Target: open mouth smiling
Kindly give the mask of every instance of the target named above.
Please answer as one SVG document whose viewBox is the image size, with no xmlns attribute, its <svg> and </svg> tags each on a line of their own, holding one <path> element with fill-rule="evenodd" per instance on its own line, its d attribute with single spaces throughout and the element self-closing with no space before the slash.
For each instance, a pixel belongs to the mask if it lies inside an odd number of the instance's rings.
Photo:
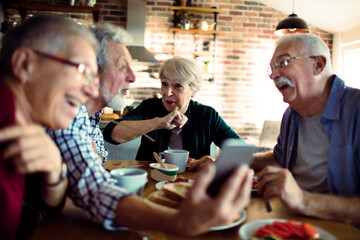
<svg viewBox="0 0 360 240">
<path fill-rule="evenodd" d="M 278 84 L 277 87 L 279 90 L 280 91 L 282 91 L 289 87 L 289 85 L 285 83 L 280 83 L 282 84 Z"/>
<path fill-rule="evenodd" d="M 284 77 L 280 77 L 277 81 L 274 81 L 275 84 L 279 91 L 282 91 L 288 88 L 289 87 L 295 87 L 295 86 L 288 78 Z"/>
<path fill-rule="evenodd" d="M 79 107 L 83 104 L 82 103 L 76 99 L 71 97 L 66 97 L 66 100 L 70 106 L 78 108 Z"/>
</svg>

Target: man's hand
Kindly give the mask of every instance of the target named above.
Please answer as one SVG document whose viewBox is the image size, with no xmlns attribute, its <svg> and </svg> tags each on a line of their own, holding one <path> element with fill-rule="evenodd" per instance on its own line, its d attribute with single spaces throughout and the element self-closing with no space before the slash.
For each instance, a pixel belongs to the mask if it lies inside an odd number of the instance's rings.
<svg viewBox="0 0 360 240">
<path fill-rule="evenodd" d="M 5 161 L 10 161 L 15 171 L 24 174 L 29 174 L 39 172 L 44 172 L 44 179 L 45 183 L 50 184 L 57 182 L 59 178 L 61 170 L 61 165 L 62 163 L 60 154 L 58 148 L 45 132 L 42 126 L 35 124 L 31 124 L 29 125 L 21 126 L 17 125 L 1 129 L 0 134 L 0 143 L 4 143 L 7 144 L 3 153 L 3 157 Z"/>
<path fill-rule="evenodd" d="M 263 195 L 264 199 L 268 199 L 275 196 L 279 197 L 281 199 L 285 206 L 294 211 L 300 212 L 304 207 L 304 191 L 299 187 L 290 171 L 286 169 L 278 167 L 272 166 L 268 166 L 259 172 L 257 180 L 259 181 L 258 188 L 259 194 Z"/>
<path fill-rule="evenodd" d="M 202 171 L 201 171 L 199 176 L 195 181 L 192 188 L 189 189 L 187 196 L 180 208 L 177 219 L 178 219 L 182 235 L 197 235 L 208 231 L 212 227 L 223 225 L 227 224 L 232 221 L 237 217 L 239 212 L 247 206 L 250 200 L 250 193 L 252 181 L 252 175 L 247 167 L 238 167 L 224 185 L 217 197 L 213 199 L 207 193 L 207 189 L 215 175 L 215 165 L 210 164 Z"/>
<path fill-rule="evenodd" d="M 202 158 L 197 160 L 193 159 L 190 160 L 187 165 L 188 169 L 186 170 L 191 171 L 199 171 L 201 170 L 207 165 L 215 162 L 215 158 L 207 155 L 203 157 Z"/>
<path fill-rule="evenodd" d="M 159 118 L 160 122 L 157 127 L 156 129 L 158 130 L 161 129 L 165 129 L 170 130 L 176 128 L 181 128 L 184 126 L 188 119 L 185 115 L 181 113 L 177 110 L 174 110 L 174 111 L 161 118 Z"/>
</svg>

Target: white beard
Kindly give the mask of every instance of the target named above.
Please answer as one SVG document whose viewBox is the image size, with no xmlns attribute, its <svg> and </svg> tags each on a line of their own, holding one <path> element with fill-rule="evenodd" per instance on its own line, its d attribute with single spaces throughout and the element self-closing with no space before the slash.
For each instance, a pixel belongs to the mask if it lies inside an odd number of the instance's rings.
<svg viewBox="0 0 360 240">
<path fill-rule="evenodd" d="M 111 94 L 107 89 L 103 87 L 102 89 L 103 97 L 107 104 L 107 106 L 111 108 L 116 111 L 119 111 L 126 107 L 126 102 L 125 100 L 126 96 L 122 95 L 121 90 L 120 88 L 119 92 L 115 95 Z"/>
</svg>

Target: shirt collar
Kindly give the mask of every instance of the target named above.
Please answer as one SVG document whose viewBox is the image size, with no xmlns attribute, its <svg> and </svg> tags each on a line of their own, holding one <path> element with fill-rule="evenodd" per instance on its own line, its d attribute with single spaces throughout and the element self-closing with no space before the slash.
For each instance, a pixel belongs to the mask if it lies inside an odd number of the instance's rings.
<svg viewBox="0 0 360 240">
<path fill-rule="evenodd" d="M 332 86 L 328 100 L 325 108 L 323 117 L 329 119 L 335 120 L 340 118 L 341 102 L 340 100 L 344 93 L 346 87 L 343 80 L 342 80 L 335 75 L 334 76 L 333 74 L 334 78 Z"/>
</svg>

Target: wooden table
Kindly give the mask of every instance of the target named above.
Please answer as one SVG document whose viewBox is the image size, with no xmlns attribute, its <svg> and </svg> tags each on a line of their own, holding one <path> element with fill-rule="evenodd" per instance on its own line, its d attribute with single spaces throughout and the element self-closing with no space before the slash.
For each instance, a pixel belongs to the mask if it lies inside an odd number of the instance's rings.
<svg viewBox="0 0 360 240">
<path fill-rule="evenodd" d="M 128 240 L 137 239 L 172 240 L 189 239 L 185 238 L 157 232 L 116 231 L 114 232 L 106 230 L 100 225 L 92 222 L 88 219 L 83 210 L 74 206 L 71 200 L 68 198 L 64 209 L 59 215 L 48 217 L 44 221 L 34 233 L 31 238 L 36 240 L 45 239 L 50 239 L 54 240 L 59 239 L 124 239 Z M 360 239 L 360 230 L 349 224 L 333 221 L 328 221 L 300 216 L 293 213 L 286 209 L 278 198 L 270 199 L 272 210 L 269 214 L 266 210 L 264 200 L 257 196 L 252 196 L 249 206 L 246 208 L 247 216 L 246 222 L 262 219 L 271 218 L 291 219 L 310 223 L 328 232 L 340 240 L 356 239 Z M 151 192 L 155 191 L 155 181 L 150 178 L 150 170 L 148 166 L 149 161 L 117 160 L 110 160 L 105 164 L 104 168 L 111 170 L 112 169 L 140 165 L 144 165 L 139 167 L 149 172 L 149 180 L 144 190 L 144 197 L 148 196 Z M 242 239 L 238 235 L 239 226 L 230 229 L 210 232 L 190 239 L 198 239 L 215 240 L 221 239 L 238 240 Z M 186 178 L 194 178 L 197 173 L 185 172 L 184 174 L 180 174 L 179 177 Z"/>
</svg>

